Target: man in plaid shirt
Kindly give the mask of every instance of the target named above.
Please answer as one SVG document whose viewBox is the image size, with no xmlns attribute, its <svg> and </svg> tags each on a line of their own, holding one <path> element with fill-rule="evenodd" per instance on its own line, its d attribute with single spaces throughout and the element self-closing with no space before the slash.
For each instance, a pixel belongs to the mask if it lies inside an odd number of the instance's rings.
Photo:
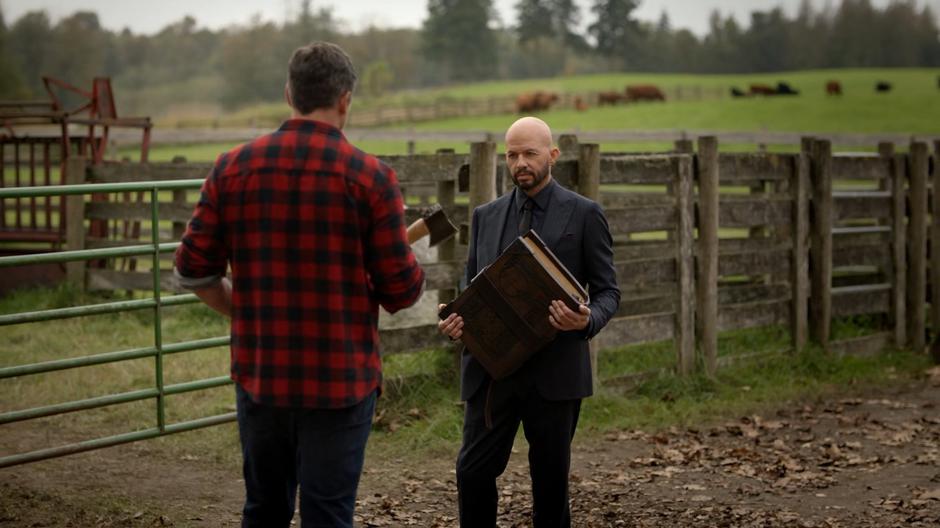
<svg viewBox="0 0 940 528">
<path fill-rule="evenodd" d="M 422 293 L 424 275 L 407 242 L 402 199 L 394 170 L 349 144 L 340 130 L 346 122 L 356 75 L 348 56 L 336 45 L 320 42 L 296 49 L 290 61 L 286 95 L 293 114 L 278 130 L 221 155 L 203 186 L 201 195 L 176 256 L 176 274 L 181 285 L 194 291 L 208 305 L 231 318 L 231 375 L 236 384 L 237 411 L 246 487 L 243 526 L 289 526 L 299 485 L 302 526 L 352 526 L 353 506 L 382 374 L 377 325 L 379 304 L 391 313 L 414 304 Z M 231 279 L 224 277 L 230 264 Z"/>
</svg>

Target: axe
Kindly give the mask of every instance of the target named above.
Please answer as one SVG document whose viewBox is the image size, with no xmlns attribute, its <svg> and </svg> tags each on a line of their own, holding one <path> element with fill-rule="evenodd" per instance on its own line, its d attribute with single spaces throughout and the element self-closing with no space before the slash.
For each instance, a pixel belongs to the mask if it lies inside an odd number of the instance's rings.
<svg viewBox="0 0 940 528">
<path fill-rule="evenodd" d="M 423 209 L 420 218 L 407 227 L 406 233 L 409 244 L 413 244 L 417 241 L 426 236 L 430 235 L 429 246 L 432 247 L 452 237 L 458 230 L 450 221 L 439 204 Z"/>
</svg>

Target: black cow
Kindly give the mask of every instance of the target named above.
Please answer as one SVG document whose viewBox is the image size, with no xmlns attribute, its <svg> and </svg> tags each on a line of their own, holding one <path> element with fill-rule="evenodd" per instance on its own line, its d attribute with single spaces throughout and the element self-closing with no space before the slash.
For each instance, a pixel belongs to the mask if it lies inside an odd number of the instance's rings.
<svg viewBox="0 0 940 528">
<path fill-rule="evenodd" d="M 788 83 L 784 82 L 778 82 L 777 87 L 776 93 L 779 95 L 798 95 L 799 91 L 792 88 Z"/>
<path fill-rule="evenodd" d="M 732 87 L 730 90 L 731 95 L 735 98 L 746 97 L 747 93 L 740 89 L 736 87 Z"/>
<path fill-rule="evenodd" d="M 884 81 L 878 81 L 875 88 L 877 93 L 886 93 L 892 91 L 892 84 L 888 82 Z"/>
</svg>

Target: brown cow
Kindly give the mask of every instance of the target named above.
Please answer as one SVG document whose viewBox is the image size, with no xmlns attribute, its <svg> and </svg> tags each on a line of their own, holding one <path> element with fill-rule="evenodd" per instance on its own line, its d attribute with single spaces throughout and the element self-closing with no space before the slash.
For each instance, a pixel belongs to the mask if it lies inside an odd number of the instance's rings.
<svg viewBox="0 0 940 528">
<path fill-rule="evenodd" d="M 517 113 L 524 113 L 535 112 L 543 110 L 548 110 L 552 104 L 558 100 L 558 95 L 552 92 L 537 91 L 533 92 L 527 92 L 522 94 L 517 97 L 516 106 Z"/>
<path fill-rule="evenodd" d="M 538 107 L 537 110 L 548 110 L 554 103 L 558 101 L 559 97 L 557 93 L 551 92 L 543 92 L 539 91 L 537 94 Z"/>
<path fill-rule="evenodd" d="M 574 106 L 577 112 L 581 112 L 585 111 L 590 107 L 586 104 L 580 96 L 576 96 L 574 99 Z"/>
<path fill-rule="evenodd" d="M 627 102 L 646 101 L 665 101 L 665 96 L 658 86 L 652 85 L 628 85 L 625 90 L 625 99 Z"/>
<path fill-rule="evenodd" d="M 749 87 L 749 91 L 750 95 L 763 95 L 767 96 L 776 95 L 777 93 L 776 89 L 770 85 L 762 84 L 751 84 Z"/>
<path fill-rule="evenodd" d="M 842 89 L 840 81 L 831 80 L 826 83 L 826 95 L 833 95 L 842 96 Z"/>
<path fill-rule="evenodd" d="M 620 103 L 626 97 L 615 91 L 599 92 L 597 99 L 598 103 L 598 106 L 611 105 L 616 105 Z"/>
</svg>

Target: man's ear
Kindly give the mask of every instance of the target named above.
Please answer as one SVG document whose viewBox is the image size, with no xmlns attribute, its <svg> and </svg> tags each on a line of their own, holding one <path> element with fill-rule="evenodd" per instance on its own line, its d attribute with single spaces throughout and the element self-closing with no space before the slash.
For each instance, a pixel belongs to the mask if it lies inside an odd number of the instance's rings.
<svg viewBox="0 0 940 528">
<path fill-rule="evenodd" d="M 550 151 L 550 162 L 552 165 L 556 161 L 560 154 L 560 150 L 556 147 L 552 147 Z"/>
<path fill-rule="evenodd" d="M 348 91 L 341 95 L 338 101 L 337 106 L 337 110 L 339 111 L 340 115 L 344 115 L 348 113 L 351 104 L 352 92 Z"/>
<path fill-rule="evenodd" d="M 294 106 L 292 102 L 289 84 L 285 84 L 284 92 L 284 96 L 287 103 L 292 109 Z"/>
</svg>

